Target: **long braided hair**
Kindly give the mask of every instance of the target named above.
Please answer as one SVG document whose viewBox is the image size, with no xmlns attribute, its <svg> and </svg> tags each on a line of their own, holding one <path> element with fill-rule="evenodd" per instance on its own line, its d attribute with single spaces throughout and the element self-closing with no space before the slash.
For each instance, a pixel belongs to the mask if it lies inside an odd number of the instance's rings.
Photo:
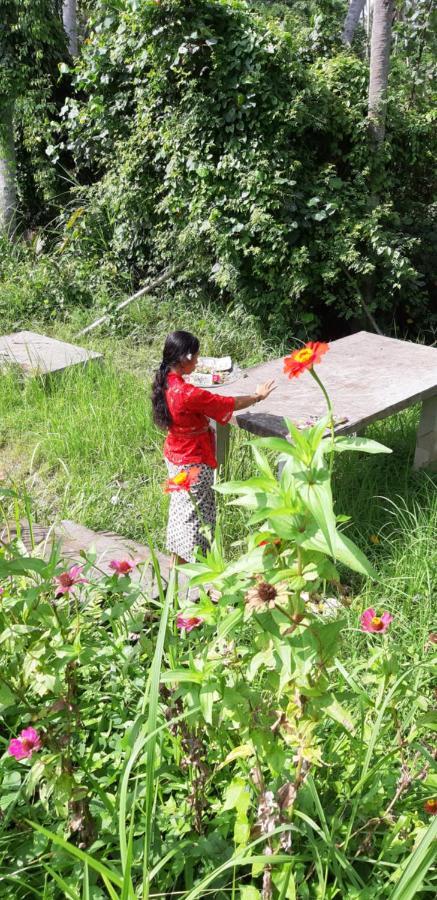
<svg viewBox="0 0 437 900">
<path fill-rule="evenodd" d="M 154 379 L 152 387 L 152 403 L 153 417 L 155 424 L 163 430 L 167 430 L 173 424 L 166 400 L 165 393 L 167 385 L 168 372 L 190 354 L 195 355 L 199 350 L 199 340 L 191 333 L 184 331 L 176 331 L 169 334 L 166 339 L 163 352 L 163 357 Z"/>
</svg>

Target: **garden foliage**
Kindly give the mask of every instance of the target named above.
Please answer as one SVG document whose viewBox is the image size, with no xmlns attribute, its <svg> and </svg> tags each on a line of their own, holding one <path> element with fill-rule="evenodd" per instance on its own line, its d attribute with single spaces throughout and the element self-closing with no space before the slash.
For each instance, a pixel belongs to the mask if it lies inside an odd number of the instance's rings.
<svg viewBox="0 0 437 900">
<path fill-rule="evenodd" d="M 171 581 L 165 597 L 161 587 L 157 599 L 130 575 L 137 562 L 114 561 L 112 575 L 97 577 L 92 554 L 67 571 L 54 553 L 49 561 L 21 554 L 19 542 L 4 549 L 1 561 L 0 639 L 3 657 L 0 692 L 3 749 L 0 829 L 12 863 L 3 867 L 0 883 L 18 899 L 45 883 L 45 897 L 136 898 L 160 893 L 193 900 L 212 891 L 215 898 L 382 897 L 406 900 L 433 888 L 428 871 L 432 862 L 436 776 L 429 736 L 431 657 L 425 651 L 412 677 L 410 666 L 401 666 L 396 649 L 396 618 L 369 609 L 360 617 L 364 658 L 353 666 L 344 660 L 348 642 L 359 627 L 359 608 L 350 609 L 341 583 L 347 567 L 373 579 L 378 575 L 344 530 L 347 517 L 334 515 L 330 478 L 331 437 L 324 437 L 326 421 L 300 432 L 290 425 L 292 443 L 276 438 L 258 440 L 253 447 L 258 474 L 246 481 L 223 483 L 221 492 L 250 512 L 248 535 L 231 563 L 224 557 L 219 531 L 209 554 L 184 568 L 201 595 L 195 606 Z M 387 448 L 366 439 L 336 438 L 333 451 L 385 452 Z M 283 470 L 277 479 L 264 450 L 280 452 Z M 204 589 L 208 582 L 218 593 L 214 600 Z"/>
<path fill-rule="evenodd" d="M 413 52 L 409 17 L 400 25 L 393 52 L 385 147 L 377 155 L 369 143 L 366 122 L 368 63 L 359 40 L 351 52 L 338 43 L 343 7 L 333 2 L 308 7 L 221 0 L 165 0 L 159 3 L 124 0 L 115 4 L 98 3 L 89 20 L 87 36 L 75 67 L 62 65 L 63 78 L 72 80 L 61 114 L 62 127 L 51 132 L 47 152 L 52 162 L 72 160 L 77 199 L 63 219 L 69 223 L 61 249 L 91 272 L 100 258 L 117 273 L 130 272 L 137 281 L 171 263 L 178 267 L 183 284 L 197 284 L 209 299 L 241 304 L 278 334 L 293 326 L 302 334 L 328 322 L 331 335 L 366 322 L 363 301 L 385 331 L 393 326 L 416 333 L 432 326 L 435 169 L 435 126 L 426 79 L 419 78 L 420 62 Z M 427 65 L 432 29 L 427 18 L 421 32 L 423 66 Z"/>
</svg>

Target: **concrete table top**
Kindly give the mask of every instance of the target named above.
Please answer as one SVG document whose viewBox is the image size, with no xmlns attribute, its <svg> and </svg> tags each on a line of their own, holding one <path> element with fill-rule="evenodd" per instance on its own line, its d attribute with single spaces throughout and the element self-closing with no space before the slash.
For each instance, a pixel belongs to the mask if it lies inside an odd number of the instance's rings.
<svg viewBox="0 0 437 900">
<path fill-rule="evenodd" d="M 370 423 L 386 417 L 415 403 L 437 395 L 437 349 L 369 333 L 363 331 L 332 342 L 317 368 L 317 372 L 329 394 L 335 416 L 347 418 L 347 422 L 336 427 L 336 433 L 357 432 Z M 257 435 L 283 435 L 287 433 L 283 420 L 285 416 L 300 424 L 310 416 L 321 417 L 326 413 L 326 404 L 321 391 L 309 373 L 303 373 L 297 378 L 289 379 L 283 372 L 283 359 L 281 358 L 247 369 L 242 378 L 228 386 L 224 385 L 214 388 L 215 392 L 228 396 L 254 393 L 258 384 L 275 379 L 278 388 L 266 399 L 255 406 L 235 414 L 236 424 Z"/>
<path fill-rule="evenodd" d="M 44 375 L 65 370 L 69 367 L 102 358 L 101 354 L 55 339 L 29 331 L 21 331 L 12 334 L 0 337 L 0 367 L 4 364 L 16 364 L 28 375 Z"/>
<path fill-rule="evenodd" d="M 335 428 L 337 435 L 362 431 L 367 425 L 421 401 L 422 411 L 417 433 L 414 468 L 437 468 L 437 349 L 423 345 L 415 344 L 362 331 L 330 343 L 330 348 L 317 367 L 317 372 L 330 397 L 335 418 L 339 420 Z M 285 416 L 301 427 L 310 417 L 316 420 L 327 413 L 326 403 L 319 387 L 308 372 L 290 380 L 283 372 L 283 358 L 247 369 L 241 378 L 231 384 L 210 388 L 223 395 L 232 396 L 254 393 L 258 384 L 274 379 L 278 387 L 267 399 L 252 407 L 237 413 L 232 421 L 251 433 L 262 436 L 286 436 L 288 432 L 284 422 Z M 217 426 L 217 451 L 219 464 L 223 464 L 227 451 L 229 428 Z"/>
</svg>

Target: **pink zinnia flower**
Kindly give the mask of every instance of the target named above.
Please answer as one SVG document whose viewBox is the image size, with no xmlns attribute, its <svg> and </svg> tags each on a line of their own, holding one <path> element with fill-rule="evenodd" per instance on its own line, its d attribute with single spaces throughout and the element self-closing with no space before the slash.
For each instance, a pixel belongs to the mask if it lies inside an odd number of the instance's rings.
<svg viewBox="0 0 437 900">
<path fill-rule="evenodd" d="M 8 749 L 8 753 L 13 756 L 18 760 L 20 760 L 31 757 L 33 752 L 41 749 L 42 743 L 37 731 L 34 728 L 30 727 L 22 731 L 19 737 L 11 740 Z"/>
<path fill-rule="evenodd" d="M 181 614 L 179 614 L 176 621 L 177 627 L 182 630 L 183 628 L 187 633 L 195 628 L 200 626 L 204 620 L 200 617 L 185 617 Z"/>
<path fill-rule="evenodd" d="M 125 575 L 129 575 L 138 564 L 139 560 L 134 560 L 124 559 L 122 560 L 113 560 L 109 563 L 109 567 L 118 575 L 122 576 Z"/>
<path fill-rule="evenodd" d="M 75 585 L 89 583 L 86 578 L 80 577 L 84 566 L 77 565 L 73 565 L 69 570 L 62 573 L 54 578 L 54 583 L 58 586 L 56 592 L 56 597 L 66 594 L 71 592 Z"/>
<path fill-rule="evenodd" d="M 385 632 L 394 618 L 386 611 L 383 612 L 381 616 L 377 616 L 374 608 L 368 608 L 363 613 L 360 620 L 361 626 L 361 630 L 366 632 L 373 633 Z"/>
</svg>

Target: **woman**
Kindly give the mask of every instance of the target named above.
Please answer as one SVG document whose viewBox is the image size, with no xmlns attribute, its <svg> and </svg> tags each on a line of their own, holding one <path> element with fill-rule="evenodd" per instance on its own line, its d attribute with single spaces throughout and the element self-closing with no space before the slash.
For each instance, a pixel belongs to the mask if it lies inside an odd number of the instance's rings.
<svg viewBox="0 0 437 900">
<path fill-rule="evenodd" d="M 203 533 L 205 524 L 213 535 L 215 524 L 215 499 L 213 489 L 214 471 L 217 467 L 214 435 L 207 419 L 212 419 L 222 424 L 228 423 L 234 412 L 248 407 L 267 397 L 274 388 L 272 380 L 258 387 L 254 395 L 235 397 L 224 397 L 186 383 L 183 376 L 191 374 L 196 367 L 199 353 L 199 341 L 194 335 L 184 331 L 175 331 L 167 336 L 163 353 L 163 358 L 154 380 L 152 391 L 153 418 L 156 424 L 167 432 L 164 448 L 164 456 L 171 481 L 181 473 L 196 470 L 190 490 L 174 490 L 171 495 L 167 533 L 167 547 L 177 564 L 195 560 L 195 550 L 197 546 L 205 553 L 209 545 L 207 536 Z"/>
</svg>

